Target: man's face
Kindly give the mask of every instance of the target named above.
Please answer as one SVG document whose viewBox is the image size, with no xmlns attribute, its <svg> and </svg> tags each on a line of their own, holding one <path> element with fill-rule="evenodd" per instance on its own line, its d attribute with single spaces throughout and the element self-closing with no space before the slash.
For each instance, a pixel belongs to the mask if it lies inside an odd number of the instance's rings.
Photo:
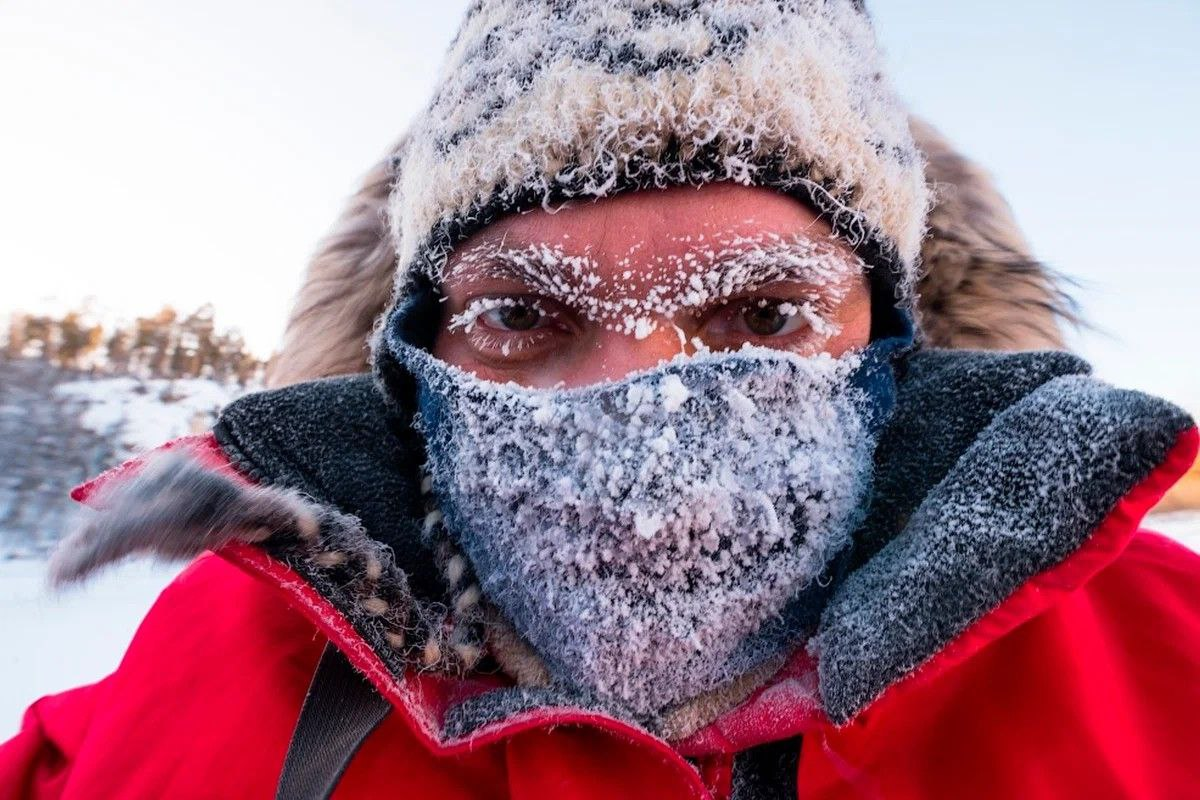
<svg viewBox="0 0 1200 800">
<path fill-rule="evenodd" d="M 504 218 L 470 237 L 455 250 L 445 267 L 443 314 L 433 354 L 484 379 L 536 387 L 574 387 L 619 379 L 685 352 L 736 350 L 746 344 L 784 349 L 806 356 L 824 352 L 836 356 L 869 343 L 871 295 L 862 263 L 849 247 L 833 237 L 828 225 L 801 203 L 774 190 L 725 183 L 634 192 L 570 205 L 555 212 L 539 210 Z"/>
</svg>

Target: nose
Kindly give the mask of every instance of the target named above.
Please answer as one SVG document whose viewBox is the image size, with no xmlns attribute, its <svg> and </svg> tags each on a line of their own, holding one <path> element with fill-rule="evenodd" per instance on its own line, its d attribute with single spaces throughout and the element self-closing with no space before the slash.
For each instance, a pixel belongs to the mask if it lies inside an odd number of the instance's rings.
<svg viewBox="0 0 1200 800">
<path fill-rule="evenodd" d="M 634 372 L 652 368 L 682 352 L 689 353 L 692 348 L 687 342 L 686 335 L 668 319 L 659 318 L 654 321 L 653 330 L 643 330 L 632 333 L 604 330 L 597 333 L 592 344 L 594 351 L 588 358 L 582 359 L 565 379 L 566 384 L 573 387 L 618 380 Z"/>
</svg>

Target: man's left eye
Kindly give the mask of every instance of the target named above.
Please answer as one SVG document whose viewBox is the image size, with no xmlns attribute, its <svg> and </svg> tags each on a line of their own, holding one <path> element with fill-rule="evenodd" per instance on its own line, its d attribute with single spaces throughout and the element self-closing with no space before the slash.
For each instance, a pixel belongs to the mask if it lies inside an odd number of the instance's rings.
<svg viewBox="0 0 1200 800">
<path fill-rule="evenodd" d="M 797 313 L 798 309 L 791 302 L 772 300 L 757 300 L 747 304 L 740 313 L 741 321 L 749 332 L 756 336 L 773 336 L 793 332 L 803 324 L 803 316 Z"/>
</svg>

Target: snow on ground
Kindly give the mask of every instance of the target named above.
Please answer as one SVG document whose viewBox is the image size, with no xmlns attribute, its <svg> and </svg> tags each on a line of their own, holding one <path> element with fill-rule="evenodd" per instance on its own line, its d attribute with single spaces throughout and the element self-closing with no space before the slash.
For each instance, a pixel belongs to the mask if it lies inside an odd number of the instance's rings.
<svg viewBox="0 0 1200 800">
<path fill-rule="evenodd" d="M 0 561 L 0 667 L 0 742 L 17 732 L 24 709 L 38 697 L 98 680 L 116 668 L 137 626 L 162 588 L 177 574 L 181 566 L 136 562 L 117 567 L 83 586 L 55 596 L 45 588 L 45 560 L 23 559 Z"/>
<path fill-rule="evenodd" d="M 52 597 L 45 588 L 45 562 L 40 560 L 0 560 L 0 653 L 0 742 L 17 732 L 23 710 L 38 697 L 101 679 L 116 667 L 138 623 L 163 587 L 176 575 L 182 566 L 135 562 L 117 567 L 79 588 Z M 1200 553 L 1200 510 L 1156 515 L 1146 519 L 1145 527 L 1163 533 Z"/>
<path fill-rule="evenodd" d="M 80 422 L 85 428 L 109 438 L 130 454 L 146 451 L 176 437 L 206 429 L 211 425 L 219 410 L 244 390 L 205 379 L 160 379 L 142 380 L 131 376 L 75 381 L 59 385 L 54 391 L 59 396 L 80 401 L 86 408 L 80 416 Z"/>
<path fill-rule="evenodd" d="M 1147 517 L 1143 523 L 1143 527 L 1149 530 L 1161 533 L 1183 544 L 1196 552 L 1200 553 L 1200 510 L 1190 510 L 1157 514 Z"/>
</svg>

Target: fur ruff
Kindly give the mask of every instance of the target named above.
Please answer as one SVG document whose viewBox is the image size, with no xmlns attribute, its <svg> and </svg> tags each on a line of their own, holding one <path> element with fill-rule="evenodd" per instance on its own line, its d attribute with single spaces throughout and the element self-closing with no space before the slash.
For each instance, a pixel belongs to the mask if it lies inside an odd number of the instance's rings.
<svg viewBox="0 0 1200 800">
<path fill-rule="evenodd" d="M 928 219 L 929 230 L 922 249 L 924 268 L 919 290 L 920 327 L 925 341 L 932 346 L 960 349 L 1031 350 L 1064 348 L 1059 322 L 1078 323 L 1074 303 L 1063 287 L 1066 282 L 1034 257 L 1007 204 L 996 189 L 989 175 L 979 166 L 958 153 L 930 124 L 913 118 L 913 132 L 927 158 L 926 177 L 936 198 Z"/>
<path fill-rule="evenodd" d="M 169 560 L 191 558 L 235 540 L 258 543 L 283 530 L 301 539 L 312 540 L 318 536 L 321 521 L 316 510 L 296 493 L 267 487 L 241 487 L 228 477 L 199 467 L 191 457 L 168 453 L 149 460 L 136 478 L 102 491 L 95 501 L 98 511 L 85 510 L 86 519 L 57 549 L 48 567 L 51 583 L 59 587 L 79 581 L 107 565 L 135 554 L 150 554 Z"/>
<path fill-rule="evenodd" d="M 80 582 L 104 567 L 134 555 L 148 555 L 167 560 L 190 559 L 234 541 L 256 544 L 296 571 L 342 611 L 360 633 L 399 675 L 407 663 L 456 675 L 475 667 L 483 650 L 475 634 L 481 609 L 462 600 L 462 591 L 447 604 L 417 601 L 391 548 L 371 537 L 357 518 L 311 500 L 293 490 L 264 485 L 249 485 L 204 467 L 187 455 L 167 453 L 151 458 L 135 478 L 118 482 L 91 502 L 97 509 L 57 549 L 49 567 L 50 583 L 57 588 Z"/>
</svg>

